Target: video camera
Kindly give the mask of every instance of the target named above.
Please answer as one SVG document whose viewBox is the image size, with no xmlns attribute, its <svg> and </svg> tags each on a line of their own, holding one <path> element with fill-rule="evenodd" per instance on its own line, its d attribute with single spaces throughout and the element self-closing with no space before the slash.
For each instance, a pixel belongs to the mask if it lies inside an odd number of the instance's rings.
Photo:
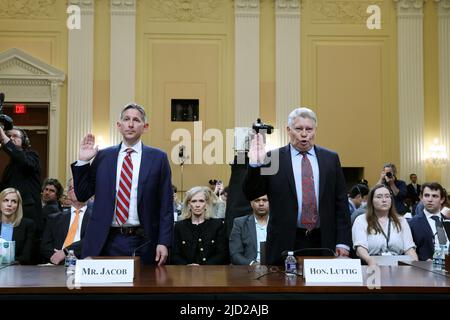
<svg viewBox="0 0 450 320">
<path fill-rule="evenodd" d="M 0 123 L 5 131 L 11 130 L 13 127 L 13 121 L 11 117 L 2 113 L 3 105 L 5 99 L 5 95 L 4 93 L 0 93 Z"/>
<path fill-rule="evenodd" d="M 273 131 L 273 126 L 263 123 L 259 117 L 256 122 L 252 124 L 252 128 L 246 127 L 235 127 L 235 134 L 234 150 L 238 152 L 240 151 L 245 152 L 249 150 L 250 143 L 251 139 L 256 133 L 260 133 L 260 130 L 262 133 L 271 134 Z"/>
<path fill-rule="evenodd" d="M 260 130 L 265 130 L 265 133 L 270 134 L 271 134 L 273 129 L 274 129 L 273 126 L 263 123 L 259 117 L 256 122 L 253 124 L 252 129 L 257 133 L 259 133 Z"/>
</svg>

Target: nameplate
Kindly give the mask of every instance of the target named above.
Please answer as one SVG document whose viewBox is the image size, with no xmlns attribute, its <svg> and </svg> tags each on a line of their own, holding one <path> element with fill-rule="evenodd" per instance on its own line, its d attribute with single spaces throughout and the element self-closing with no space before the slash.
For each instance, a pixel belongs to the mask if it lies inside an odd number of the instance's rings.
<svg viewBox="0 0 450 320">
<path fill-rule="evenodd" d="M 131 259 L 115 259 L 111 260 L 107 259 L 101 259 L 97 260 L 91 259 L 85 259 L 83 260 L 77 260 L 75 271 L 75 283 L 116 283 L 133 282 L 134 270 L 134 261 Z"/>
<path fill-rule="evenodd" d="M 363 281 L 361 265 L 361 261 L 358 259 L 305 259 L 303 271 L 305 278 L 305 282 L 322 282 L 332 283 L 355 282 L 361 282 Z"/>
</svg>

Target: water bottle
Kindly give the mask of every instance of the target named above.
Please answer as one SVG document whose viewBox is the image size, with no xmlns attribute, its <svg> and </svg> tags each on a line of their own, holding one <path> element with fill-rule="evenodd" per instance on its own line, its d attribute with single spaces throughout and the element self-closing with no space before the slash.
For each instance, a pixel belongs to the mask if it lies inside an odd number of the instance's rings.
<svg viewBox="0 0 450 320">
<path fill-rule="evenodd" d="M 446 248 L 445 250 L 445 245 L 440 245 L 440 247 L 439 249 L 435 249 L 435 251 L 433 255 L 433 261 L 432 259 L 433 264 L 433 268 L 440 270 L 444 268 L 445 262 L 445 254 Z"/>
<path fill-rule="evenodd" d="M 297 271 L 297 267 L 296 263 L 297 263 L 296 259 L 294 256 L 294 252 L 292 251 L 288 251 L 288 255 L 285 260 L 285 271 L 286 275 L 291 276 L 296 276 Z"/>
<path fill-rule="evenodd" d="M 74 250 L 70 250 L 69 249 L 68 254 L 65 259 L 66 273 L 67 274 L 74 274 L 75 272 L 76 261 L 77 259 L 74 253 Z"/>
</svg>

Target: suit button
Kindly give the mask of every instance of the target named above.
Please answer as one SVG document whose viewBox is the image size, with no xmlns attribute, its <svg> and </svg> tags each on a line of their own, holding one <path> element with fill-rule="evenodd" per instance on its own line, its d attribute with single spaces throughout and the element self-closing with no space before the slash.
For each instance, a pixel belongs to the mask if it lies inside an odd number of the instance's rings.
<svg viewBox="0 0 450 320">
<path fill-rule="evenodd" d="M 205 249 L 201 248 L 200 247 L 200 251 L 203 251 Z"/>
<path fill-rule="evenodd" d="M 206 261 L 206 258 L 201 259 L 204 261 Z"/>
<path fill-rule="evenodd" d="M 182 241 L 182 244 L 185 244 L 186 242 L 187 241 Z"/>
<path fill-rule="evenodd" d="M 211 240 L 211 243 L 214 243 L 214 240 Z"/>
<path fill-rule="evenodd" d="M 200 242 L 202 242 L 202 239 L 200 238 L 197 240 Z"/>
</svg>

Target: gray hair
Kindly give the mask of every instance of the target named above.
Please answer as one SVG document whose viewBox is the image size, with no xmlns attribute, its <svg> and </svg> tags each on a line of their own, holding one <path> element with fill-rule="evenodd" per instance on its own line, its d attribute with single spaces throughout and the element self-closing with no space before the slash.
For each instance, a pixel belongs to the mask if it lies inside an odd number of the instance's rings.
<svg viewBox="0 0 450 320">
<path fill-rule="evenodd" d="M 147 118 L 146 113 L 143 107 L 135 103 L 129 103 L 124 107 L 120 113 L 120 115 L 119 119 L 122 120 L 123 118 L 123 116 L 126 110 L 130 109 L 134 109 L 138 111 L 141 115 L 141 118 L 145 124 L 147 122 Z"/>
<path fill-rule="evenodd" d="M 291 127 L 295 119 L 299 117 L 311 119 L 314 123 L 314 126 L 317 127 L 317 118 L 315 112 L 310 109 L 306 107 L 295 108 L 289 115 L 288 118 L 288 126 Z"/>
</svg>

